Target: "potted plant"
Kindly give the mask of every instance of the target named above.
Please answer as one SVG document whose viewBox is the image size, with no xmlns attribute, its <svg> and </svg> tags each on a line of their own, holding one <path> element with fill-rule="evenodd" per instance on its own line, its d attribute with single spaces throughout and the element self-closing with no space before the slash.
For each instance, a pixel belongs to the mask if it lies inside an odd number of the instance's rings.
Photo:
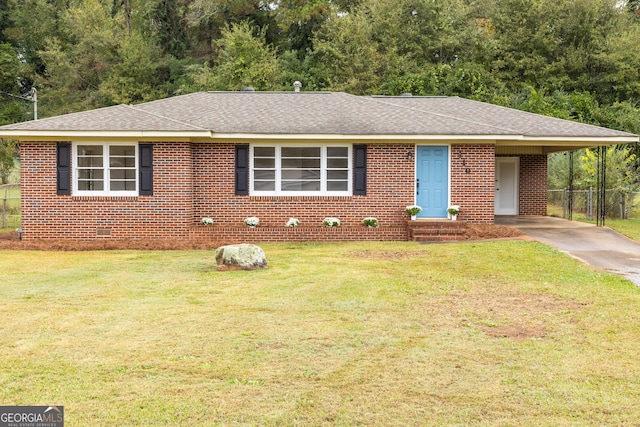
<svg viewBox="0 0 640 427">
<path fill-rule="evenodd" d="M 257 227 L 259 224 L 259 218 L 255 217 L 249 217 L 244 220 L 244 222 L 245 224 L 250 227 L 253 228 Z"/>
<path fill-rule="evenodd" d="M 410 216 L 411 220 L 415 220 L 418 213 L 421 212 L 422 208 L 418 205 L 410 205 L 406 206 L 405 211 L 406 215 Z"/>
<path fill-rule="evenodd" d="M 322 223 L 324 227 L 339 227 L 340 225 L 340 221 L 338 218 L 334 218 L 328 217 L 324 219 Z"/>
<path fill-rule="evenodd" d="M 376 218 L 372 217 L 367 217 L 363 219 L 363 225 L 370 228 L 375 228 L 379 227 L 379 222 Z"/>
<path fill-rule="evenodd" d="M 201 220 L 201 224 L 205 226 L 209 226 L 213 224 L 213 219 L 211 218 L 202 218 Z"/>
<path fill-rule="evenodd" d="M 285 225 L 287 227 L 295 227 L 299 226 L 299 220 L 296 218 L 289 218 Z"/>
<path fill-rule="evenodd" d="M 456 205 L 450 205 L 447 210 L 447 211 L 454 222 L 457 218 L 458 213 L 459 215 L 460 210 L 460 206 Z"/>
</svg>

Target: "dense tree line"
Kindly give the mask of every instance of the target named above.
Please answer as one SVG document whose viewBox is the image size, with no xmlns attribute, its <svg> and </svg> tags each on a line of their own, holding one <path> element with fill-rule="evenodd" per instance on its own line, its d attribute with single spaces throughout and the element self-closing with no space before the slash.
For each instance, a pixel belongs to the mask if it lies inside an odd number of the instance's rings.
<svg viewBox="0 0 640 427">
<path fill-rule="evenodd" d="M 292 81 L 300 80 L 304 90 L 332 90 L 360 94 L 456 95 L 640 134 L 640 2 L 636 0 L 379 0 L 276 0 L 269 2 L 254 0 L 0 0 L 0 124 L 31 119 L 30 103 L 3 94 L 28 95 L 33 86 L 38 88 L 41 117 L 122 103 L 137 103 L 200 90 L 237 90 L 247 85 L 262 90 L 293 90 Z M 625 150 L 630 170 L 638 170 L 636 145 Z"/>
</svg>

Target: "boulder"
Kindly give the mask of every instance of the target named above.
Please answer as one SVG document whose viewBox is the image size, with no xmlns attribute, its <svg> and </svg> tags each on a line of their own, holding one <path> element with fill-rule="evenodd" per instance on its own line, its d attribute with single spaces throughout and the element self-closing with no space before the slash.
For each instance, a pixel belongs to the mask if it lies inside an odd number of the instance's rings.
<svg viewBox="0 0 640 427">
<path fill-rule="evenodd" d="M 235 245 L 230 245 L 222 246 L 216 249 L 217 271 L 238 270 L 254 270 L 267 268 L 267 263 L 264 251 L 258 246 L 250 244 L 239 244 Z"/>
</svg>

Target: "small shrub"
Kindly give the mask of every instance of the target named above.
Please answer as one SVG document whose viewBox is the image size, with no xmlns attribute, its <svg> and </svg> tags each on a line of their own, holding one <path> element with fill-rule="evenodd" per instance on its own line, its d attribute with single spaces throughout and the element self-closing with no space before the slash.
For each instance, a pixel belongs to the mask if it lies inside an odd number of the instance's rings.
<svg viewBox="0 0 640 427">
<path fill-rule="evenodd" d="M 244 222 L 247 226 L 253 227 L 257 227 L 259 224 L 259 218 L 255 217 L 249 217 L 245 219 Z"/>
<path fill-rule="evenodd" d="M 363 219 L 363 225 L 367 226 L 368 227 L 379 227 L 379 222 L 376 218 L 372 217 L 368 217 Z"/>
<path fill-rule="evenodd" d="M 289 218 L 285 225 L 287 227 L 295 227 L 299 226 L 300 221 L 296 218 Z"/>
<path fill-rule="evenodd" d="M 340 220 L 337 218 L 333 218 L 327 217 L 329 218 L 325 218 L 322 223 L 324 227 L 339 227 L 340 225 Z"/>
</svg>

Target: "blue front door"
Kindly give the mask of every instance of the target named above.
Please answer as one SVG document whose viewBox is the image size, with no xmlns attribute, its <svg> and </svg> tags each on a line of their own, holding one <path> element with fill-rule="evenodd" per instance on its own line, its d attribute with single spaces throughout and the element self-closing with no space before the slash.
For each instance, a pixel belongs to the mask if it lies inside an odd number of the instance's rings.
<svg viewBox="0 0 640 427">
<path fill-rule="evenodd" d="M 449 185 L 448 180 L 448 146 L 417 146 L 416 196 L 416 203 L 423 208 L 418 217 L 425 218 L 447 218 L 448 190 Z"/>
</svg>

